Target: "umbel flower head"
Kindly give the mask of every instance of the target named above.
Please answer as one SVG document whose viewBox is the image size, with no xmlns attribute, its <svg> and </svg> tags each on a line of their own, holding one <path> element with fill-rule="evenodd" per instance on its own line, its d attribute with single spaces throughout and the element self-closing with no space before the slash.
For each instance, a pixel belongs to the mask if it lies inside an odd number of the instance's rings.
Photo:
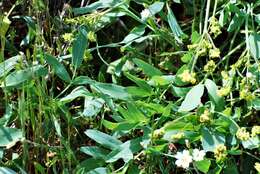
<svg viewBox="0 0 260 174">
<path fill-rule="evenodd" d="M 251 136 L 254 137 L 260 134 L 260 126 L 253 126 L 251 132 Z"/>
<path fill-rule="evenodd" d="M 227 86 L 223 87 L 218 90 L 217 91 L 217 95 L 223 97 L 228 95 L 231 91 L 231 87 L 230 86 Z"/>
<path fill-rule="evenodd" d="M 210 113 L 208 109 L 205 109 L 204 113 L 201 115 L 200 116 L 199 121 L 202 123 L 210 122 Z"/>
<path fill-rule="evenodd" d="M 177 152 L 177 153 L 174 157 L 177 159 L 175 163 L 177 166 L 182 168 L 187 169 L 192 161 L 192 156 L 191 156 L 189 151 L 187 150 L 183 150 L 183 152 Z"/>
<path fill-rule="evenodd" d="M 225 144 L 224 146 L 224 144 L 220 144 L 218 145 L 217 145 L 214 151 L 214 155 L 217 161 L 222 161 L 226 158 L 227 154 L 226 150 L 227 151 Z"/>
<path fill-rule="evenodd" d="M 209 60 L 211 61 L 208 61 L 206 65 L 204 67 L 204 71 L 208 72 L 209 73 L 213 73 L 216 67 L 216 65 L 214 61 L 213 60 Z"/>
<path fill-rule="evenodd" d="M 189 70 L 184 70 L 182 74 L 178 75 L 180 77 L 183 82 L 188 82 L 194 84 L 196 83 L 196 77 L 195 79 L 196 74 L 194 73 L 190 73 Z"/>
<path fill-rule="evenodd" d="M 245 141 L 249 139 L 250 137 L 250 133 L 248 132 L 247 131 L 245 127 L 241 128 L 240 127 L 236 133 L 237 138 L 243 141 Z"/>
</svg>

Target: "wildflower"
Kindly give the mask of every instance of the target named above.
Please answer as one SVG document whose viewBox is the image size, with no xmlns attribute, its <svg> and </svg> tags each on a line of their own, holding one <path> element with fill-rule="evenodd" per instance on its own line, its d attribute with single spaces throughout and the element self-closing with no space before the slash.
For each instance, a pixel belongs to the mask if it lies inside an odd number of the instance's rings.
<svg viewBox="0 0 260 174">
<path fill-rule="evenodd" d="M 152 17 L 152 15 L 149 9 L 146 9 L 142 10 L 141 14 L 141 18 L 143 21 L 150 17 L 151 15 Z"/>
<path fill-rule="evenodd" d="M 224 144 L 220 144 L 218 145 L 217 145 L 214 151 L 214 155 L 217 161 L 221 161 L 225 159 L 227 155 L 227 151 L 226 153 L 227 150 L 225 145 Z"/>
<path fill-rule="evenodd" d="M 217 48 L 213 48 L 215 49 L 210 49 L 209 52 L 209 57 L 212 58 L 219 58 L 220 56 L 220 50 Z"/>
<path fill-rule="evenodd" d="M 89 31 L 87 35 L 88 40 L 91 42 L 95 42 L 96 40 L 96 35 L 93 31 Z"/>
<path fill-rule="evenodd" d="M 197 83 L 196 82 L 195 75 L 195 73 L 190 73 L 189 70 L 184 70 L 182 74 L 179 75 L 179 76 L 183 82 L 189 82 L 193 84 Z"/>
<path fill-rule="evenodd" d="M 204 159 L 204 157 L 206 154 L 204 150 L 194 149 L 192 154 L 193 158 L 193 160 L 198 161 L 200 161 Z"/>
<path fill-rule="evenodd" d="M 221 34 L 221 27 L 218 21 L 215 17 L 212 17 L 210 20 L 210 34 L 213 34 L 214 38 L 215 38 L 219 35 Z"/>
<path fill-rule="evenodd" d="M 202 115 L 200 117 L 200 122 L 203 123 L 211 121 L 210 120 L 210 113 L 208 109 L 206 109 Z"/>
<path fill-rule="evenodd" d="M 178 167 L 183 167 L 181 168 L 187 169 L 192 161 L 192 157 L 189 152 L 188 150 L 183 150 L 183 152 L 177 152 L 177 153 L 174 157 L 177 159 L 175 163 Z"/>
<path fill-rule="evenodd" d="M 216 65 L 214 61 L 212 60 L 208 61 L 208 62 L 204 67 L 204 71 L 205 71 L 209 73 L 213 73 L 216 67 Z"/>
<path fill-rule="evenodd" d="M 226 96 L 231 92 L 231 88 L 228 86 L 222 88 L 218 90 L 217 91 L 217 95 L 222 97 Z"/>
<path fill-rule="evenodd" d="M 256 162 L 254 166 L 258 173 L 260 173 L 260 163 Z"/>
<path fill-rule="evenodd" d="M 154 139 L 162 137 L 165 133 L 165 132 L 163 128 L 159 129 L 158 129 L 153 132 L 153 138 L 156 138 Z"/>
<path fill-rule="evenodd" d="M 171 136 L 172 139 L 180 139 L 184 137 L 184 133 L 182 132 L 180 132 Z"/>
<path fill-rule="evenodd" d="M 62 37 L 64 40 L 64 41 L 68 42 L 72 41 L 73 37 L 73 34 L 71 33 L 66 33 L 62 35 Z"/>
<path fill-rule="evenodd" d="M 247 101 L 250 101 L 254 99 L 255 97 L 253 93 L 249 91 L 248 87 L 244 87 L 239 93 L 240 99 L 242 100 L 243 99 Z"/>
<path fill-rule="evenodd" d="M 221 76 L 222 76 L 224 80 L 228 80 L 229 78 L 228 73 L 225 71 L 221 71 Z"/>
<path fill-rule="evenodd" d="M 237 138 L 243 141 L 245 141 L 249 139 L 250 137 L 250 136 L 249 132 L 247 132 L 245 127 L 241 128 L 240 127 L 236 133 Z"/>
<path fill-rule="evenodd" d="M 260 134 L 260 126 L 253 126 L 251 132 L 251 136 L 254 137 L 255 137 L 255 136 Z"/>
</svg>

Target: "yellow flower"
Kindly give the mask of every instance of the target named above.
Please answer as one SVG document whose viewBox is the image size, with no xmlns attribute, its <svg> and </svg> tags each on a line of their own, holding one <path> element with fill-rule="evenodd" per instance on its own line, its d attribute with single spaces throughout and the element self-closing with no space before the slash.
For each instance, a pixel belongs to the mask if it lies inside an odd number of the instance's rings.
<svg viewBox="0 0 260 174">
<path fill-rule="evenodd" d="M 153 138 L 156 138 L 154 139 L 160 138 L 165 134 L 165 130 L 162 128 L 160 129 L 158 129 L 153 132 Z"/>
<path fill-rule="evenodd" d="M 243 99 L 247 101 L 250 101 L 254 99 L 255 97 L 253 93 L 252 94 L 246 86 L 245 88 L 240 91 L 239 96 L 240 94 L 240 99 L 242 100 Z"/>
<path fill-rule="evenodd" d="M 178 75 L 181 79 L 183 82 L 189 82 L 193 84 L 197 83 L 196 82 L 195 75 L 196 77 L 195 73 L 190 73 L 189 70 L 184 70 L 182 74 Z"/>
<path fill-rule="evenodd" d="M 203 123 L 211 121 L 210 120 L 210 113 L 208 109 L 206 109 L 202 115 L 200 117 L 200 122 Z"/>
<path fill-rule="evenodd" d="M 214 35 L 214 39 L 215 38 L 220 34 L 221 34 L 221 27 L 218 21 L 215 17 L 212 17 L 210 20 L 210 33 Z"/>
<path fill-rule="evenodd" d="M 226 153 L 227 149 L 226 146 L 224 144 L 220 144 L 218 145 L 217 145 L 214 151 L 214 155 L 217 161 L 221 161 L 225 159 L 227 155 L 227 151 Z"/>
<path fill-rule="evenodd" d="M 88 38 L 90 42 L 95 42 L 96 40 L 96 35 L 93 31 L 89 31 L 87 35 L 87 39 Z"/>
<path fill-rule="evenodd" d="M 249 139 L 250 137 L 250 133 L 248 132 L 247 131 L 245 127 L 242 127 L 241 129 L 240 127 L 236 133 L 237 138 L 243 141 L 245 141 Z"/>
<path fill-rule="evenodd" d="M 208 61 L 208 62 L 204 67 L 204 71 L 211 73 L 214 72 L 214 71 L 216 67 L 216 65 L 214 61 L 212 60 Z"/>
<path fill-rule="evenodd" d="M 251 132 L 251 136 L 254 137 L 255 137 L 255 136 L 260 134 L 260 126 L 253 126 Z"/>
<path fill-rule="evenodd" d="M 64 41 L 68 42 L 72 41 L 73 37 L 73 34 L 71 33 L 66 33 L 62 35 L 62 37 L 64 40 Z"/>
<path fill-rule="evenodd" d="M 182 132 L 180 132 L 171 136 L 172 139 L 178 139 L 176 140 L 183 138 L 184 137 L 184 133 Z"/>
<path fill-rule="evenodd" d="M 215 49 L 210 49 L 209 52 L 209 57 L 212 58 L 219 58 L 220 56 L 220 50 L 217 48 L 213 48 Z"/>
<path fill-rule="evenodd" d="M 260 173 L 260 163 L 256 162 L 255 165 L 256 166 L 254 166 L 258 173 Z"/>
<path fill-rule="evenodd" d="M 231 92 L 231 88 L 228 86 L 224 87 L 220 88 L 222 89 L 217 90 L 217 95 L 222 97 L 226 96 Z"/>
</svg>

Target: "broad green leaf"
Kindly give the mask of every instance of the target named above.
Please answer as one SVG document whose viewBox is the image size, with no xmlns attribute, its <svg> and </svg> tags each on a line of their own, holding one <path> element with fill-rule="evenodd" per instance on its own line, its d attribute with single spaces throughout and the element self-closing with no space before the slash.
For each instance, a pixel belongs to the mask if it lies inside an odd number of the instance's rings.
<svg viewBox="0 0 260 174">
<path fill-rule="evenodd" d="M 0 174 L 18 174 L 16 172 L 6 167 L 0 167 Z"/>
<path fill-rule="evenodd" d="M 80 15 L 92 12 L 99 9 L 104 8 L 112 7 L 116 5 L 121 2 L 123 1 L 119 0 L 99 0 L 99 1 L 92 3 L 89 5 L 85 7 L 75 8 L 74 7 L 73 11 L 75 15 Z"/>
<path fill-rule="evenodd" d="M 172 86 L 172 92 L 175 97 L 185 97 L 187 94 L 191 89 L 190 87 L 182 87 Z"/>
<path fill-rule="evenodd" d="M 141 25 L 141 26 L 134 27 L 130 32 L 124 39 L 122 42 L 123 43 L 129 43 L 133 41 L 141 36 L 145 33 L 145 29 L 146 27 L 145 25 Z"/>
<path fill-rule="evenodd" d="M 153 93 L 149 92 L 146 90 L 142 88 L 134 86 L 128 86 L 130 87 L 126 87 L 127 92 L 132 96 L 135 97 L 147 97 L 153 95 Z"/>
<path fill-rule="evenodd" d="M 195 126 L 191 123 L 189 123 L 182 121 L 173 121 L 166 123 L 164 127 L 164 128 L 166 131 L 179 130 L 183 130 L 181 131 L 186 130 L 194 130 Z"/>
<path fill-rule="evenodd" d="M 141 88 L 145 90 L 150 93 L 154 93 L 152 91 L 152 87 L 144 80 L 134 76 L 128 73 L 124 73 L 125 76 L 130 80 L 134 82 Z"/>
<path fill-rule="evenodd" d="M 23 139 L 22 132 L 21 130 L 14 128 L 12 128 L 0 126 L 0 147 L 4 147 L 8 149 L 9 148 L 15 145 L 17 142 L 22 140 Z"/>
<path fill-rule="evenodd" d="M 156 76 L 161 76 L 162 74 L 162 72 L 158 69 L 151 65 L 147 63 L 142 60 L 135 58 L 134 57 L 133 61 L 138 67 L 142 69 L 145 74 L 150 77 L 154 76 L 158 75 Z"/>
<path fill-rule="evenodd" d="M 252 33 L 254 34 L 250 34 L 249 39 L 249 46 L 251 55 L 256 59 L 259 59 L 260 57 L 260 35 L 256 33 Z"/>
<path fill-rule="evenodd" d="M 76 88 L 71 92 L 71 93 L 64 97 L 59 100 L 63 102 L 67 103 L 65 102 L 70 102 L 75 99 L 79 97 L 93 96 L 92 95 L 86 88 L 84 88 L 86 87 L 80 86 Z"/>
<path fill-rule="evenodd" d="M 205 82 L 205 86 L 207 89 L 210 100 L 213 102 L 217 111 L 221 111 L 223 110 L 225 105 L 225 101 L 224 101 L 223 97 L 221 97 L 217 95 L 217 91 L 218 87 L 216 86 L 215 82 L 211 81 L 213 80 L 207 79 Z"/>
<path fill-rule="evenodd" d="M 210 130 L 206 128 L 202 128 L 204 129 L 201 129 L 201 133 L 202 137 L 201 142 L 202 140 L 202 145 L 203 149 L 207 152 L 207 151 L 214 152 L 214 148 L 215 149 L 217 145 L 221 144 L 225 144 L 225 136 L 219 133 L 210 131 Z"/>
<path fill-rule="evenodd" d="M 41 65 L 37 65 L 30 68 L 26 68 L 28 69 L 16 71 L 8 75 L 5 79 L 5 83 L 3 83 L 2 82 L 1 87 L 12 87 L 17 86 L 21 84 L 26 81 L 31 80 L 33 78 L 41 76 L 45 76 L 47 73 L 48 72 L 46 68 L 45 68 Z"/>
<path fill-rule="evenodd" d="M 200 84 L 199 84 L 195 86 L 187 93 L 187 94 L 178 111 L 181 112 L 185 112 L 190 111 L 194 109 L 200 104 L 201 104 L 201 98 L 204 92 L 204 85 Z"/>
<path fill-rule="evenodd" d="M 109 96 L 112 98 L 124 100 L 128 100 L 131 99 L 131 95 L 128 93 L 126 88 L 115 84 L 103 83 L 95 82 L 97 83 L 95 83 L 91 85 L 97 92 L 108 95 Z"/>
<path fill-rule="evenodd" d="M 74 171 L 73 173 L 79 174 L 83 174 L 87 173 L 87 172 L 95 169 L 99 167 L 101 167 L 105 165 L 105 161 L 100 159 L 91 158 L 87 159 L 83 161 L 79 164 L 77 165 L 75 173 Z"/>
<path fill-rule="evenodd" d="M 12 70 L 19 61 L 22 61 L 22 56 L 18 55 L 13 57 L 12 57 L 8 59 L 1 63 L 0 64 L 0 77 L 2 77 Z"/>
<path fill-rule="evenodd" d="M 260 146 L 260 142 L 259 137 L 255 136 L 256 137 L 250 137 L 249 140 L 245 141 L 242 141 L 242 144 L 245 149 L 250 149 L 251 150 L 257 148 L 259 148 Z"/>
<path fill-rule="evenodd" d="M 141 150 L 142 149 L 142 145 L 141 147 L 140 143 L 142 139 L 141 138 L 137 138 L 135 139 L 129 140 L 119 146 L 118 148 L 114 150 L 109 154 L 108 154 L 106 162 L 110 162 L 108 163 L 114 162 L 120 159 L 123 159 L 125 163 L 128 162 L 133 159 L 133 154 Z"/>
<path fill-rule="evenodd" d="M 118 110 L 129 123 L 142 123 L 147 121 L 147 119 L 144 115 L 134 104 L 129 102 L 128 104 L 127 102 L 127 109 L 121 108 L 123 107 L 118 107 Z"/>
<path fill-rule="evenodd" d="M 89 129 L 84 132 L 87 136 L 95 141 L 101 145 L 108 148 L 112 150 L 117 148 L 123 143 L 117 139 L 116 138 L 109 135 L 101 132 L 97 130 L 96 130 Z"/>
<path fill-rule="evenodd" d="M 82 114 L 83 116 L 90 117 L 96 116 L 101 110 L 101 109 L 103 106 L 105 102 L 104 100 L 100 98 L 95 98 L 90 96 L 86 96 L 88 97 L 85 97 L 84 108 L 84 110 Z"/>
<path fill-rule="evenodd" d="M 84 57 L 85 49 L 86 49 L 88 44 L 87 39 L 87 33 L 84 29 L 80 29 L 76 38 L 73 42 L 72 49 L 72 64 L 76 67 L 74 68 L 78 68 L 82 63 Z"/>
<path fill-rule="evenodd" d="M 181 38 L 185 35 L 181 29 L 172 11 L 168 5 L 167 6 L 168 13 L 167 15 L 167 19 L 171 29 L 174 35 L 176 40 L 179 42 L 181 42 Z"/>
<path fill-rule="evenodd" d="M 109 174 L 108 169 L 104 167 L 100 167 L 98 168 L 97 168 L 88 172 L 87 174 Z"/>
<path fill-rule="evenodd" d="M 196 168 L 200 171 L 204 173 L 207 173 L 210 167 L 211 163 L 211 161 L 207 159 L 206 159 L 199 161 L 195 161 L 195 163 L 194 163 Z"/>
<path fill-rule="evenodd" d="M 155 14 L 160 12 L 163 8 L 164 6 L 164 2 L 156 2 L 154 3 L 148 7 L 149 12 L 150 10 L 151 15 L 155 15 Z"/>
<path fill-rule="evenodd" d="M 69 73 L 67 71 L 63 65 L 64 64 L 62 64 L 54 57 L 48 54 L 46 54 L 45 57 L 46 60 L 49 65 L 52 65 L 50 66 L 54 69 L 55 75 L 56 73 L 59 77 L 60 78 L 65 81 L 68 82 L 72 81 L 71 80 Z"/>
<path fill-rule="evenodd" d="M 235 14 L 231 21 L 227 30 L 228 32 L 232 32 L 240 28 L 243 23 L 244 23 L 244 19 L 246 19 L 242 16 L 238 14 L 240 13 L 235 13 Z"/>
<path fill-rule="evenodd" d="M 100 158 L 105 160 L 107 154 L 109 153 L 108 150 L 106 150 L 102 148 L 95 146 L 83 146 L 85 147 L 80 147 L 80 151 L 84 153 L 93 157 L 94 158 Z"/>
<path fill-rule="evenodd" d="M 231 158 L 229 161 L 228 159 L 226 166 L 223 171 L 223 174 L 232 174 L 230 173 L 235 174 L 239 174 L 238 167 L 237 163 L 233 160 Z"/>
<path fill-rule="evenodd" d="M 190 52 L 189 52 L 185 54 L 181 57 L 182 62 L 187 63 L 188 63 L 192 60 L 193 54 Z"/>
<path fill-rule="evenodd" d="M 252 102 L 254 109 L 259 110 L 260 110 L 260 98 L 255 98 Z"/>
<path fill-rule="evenodd" d="M 175 79 L 175 76 L 171 75 L 164 75 L 162 76 L 154 76 L 149 80 L 148 84 L 152 86 L 157 86 L 155 87 L 160 86 L 165 86 L 173 83 Z"/>
</svg>

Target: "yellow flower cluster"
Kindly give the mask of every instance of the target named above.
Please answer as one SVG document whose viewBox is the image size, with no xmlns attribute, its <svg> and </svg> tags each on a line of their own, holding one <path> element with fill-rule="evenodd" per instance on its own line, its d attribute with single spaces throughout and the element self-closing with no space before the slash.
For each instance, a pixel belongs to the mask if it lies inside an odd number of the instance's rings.
<svg viewBox="0 0 260 174">
<path fill-rule="evenodd" d="M 221 27 L 218 21 L 215 17 L 212 17 L 210 20 L 210 34 L 213 34 L 214 38 L 215 38 L 222 33 L 221 31 Z"/>
<path fill-rule="evenodd" d="M 153 132 L 153 138 L 156 139 L 160 138 L 165 134 L 165 130 L 162 128 L 160 129 L 158 129 Z"/>
<path fill-rule="evenodd" d="M 260 135 L 260 126 L 253 126 L 251 132 L 251 136 L 254 137 L 258 135 Z"/>
<path fill-rule="evenodd" d="M 224 80 L 228 80 L 229 78 L 228 73 L 225 71 L 221 71 L 221 76 L 222 76 Z"/>
<path fill-rule="evenodd" d="M 217 95 L 223 97 L 228 95 L 231 91 L 231 87 L 229 86 L 225 86 L 227 87 L 222 87 L 221 89 L 217 90 Z"/>
<path fill-rule="evenodd" d="M 250 133 L 245 129 L 247 128 L 243 127 L 241 129 L 240 127 L 236 133 L 237 138 L 243 141 L 245 141 L 249 139 L 250 137 Z"/>
<path fill-rule="evenodd" d="M 180 77 L 183 82 L 188 82 L 194 84 L 196 83 L 196 77 L 195 79 L 196 74 L 194 73 L 190 73 L 189 70 L 184 70 L 182 74 L 178 75 Z"/>
<path fill-rule="evenodd" d="M 243 88 L 239 93 L 239 94 L 241 101 L 243 99 L 247 101 L 252 101 L 255 97 L 253 93 L 248 90 L 250 89 L 246 88 Z"/>
<path fill-rule="evenodd" d="M 71 33 L 66 33 L 62 35 L 62 38 L 65 40 L 63 41 L 69 42 L 73 40 L 73 34 Z"/>
<path fill-rule="evenodd" d="M 87 35 L 88 40 L 91 42 L 96 42 L 96 35 L 93 31 L 89 31 Z"/>
<path fill-rule="evenodd" d="M 200 117 L 200 122 L 203 123 L 210 122 L 210 113 L 208 109 L 206 109 L 202 115 Z"/>
<path fill-rule="evenodd" d="M 196 49 L 198 57 L 199 56 L 205 56 L 207 54 L 208 50 L 212 49 L 212 45 L 211 44 L 208 40 L 204 39 L 199 43 L 190 45 L 187 46 L 189 50 L 194 50 Z"/>
<path fill-rule="evenodd" d="M 254 166 L 258 173 L 260 173 L 260 163 L 256 162 L 255 165 L 256 166 Z"/>
<path fill-rule="evenodd" d="M 225 159 L 227 155 L 227 151 L 226 153 L 227 149 L 226 146 L 224 144 L 221 144 L 217 145 L 214 151 L 214 157 L 215 157 L 217 161 L 221 161 Z"/>
<path fill-rule="evenodd" d="M 214 61 L 212 60 L 208 61 L 208 62 L 204 67 L 204 71 L 205 71 L 209 73 L 213 73 L 216 67 L 216 65 Z"/>
<path fill-rule="evenodd" d="M 209 57 L 214 59 L 215 58 L 219 58 L 220 56 L 220 50 L 217 48 L 212 48 L 214 49 L 210 49 L 209 52 Z"/>
<path fill-rule="evenodd" d="M 179 132 L 179 133 L 172 135 L 171 138 L 176 140 L 180 139 L 184 137 L 184 133 L 183 132 Z"/>
</svg>

